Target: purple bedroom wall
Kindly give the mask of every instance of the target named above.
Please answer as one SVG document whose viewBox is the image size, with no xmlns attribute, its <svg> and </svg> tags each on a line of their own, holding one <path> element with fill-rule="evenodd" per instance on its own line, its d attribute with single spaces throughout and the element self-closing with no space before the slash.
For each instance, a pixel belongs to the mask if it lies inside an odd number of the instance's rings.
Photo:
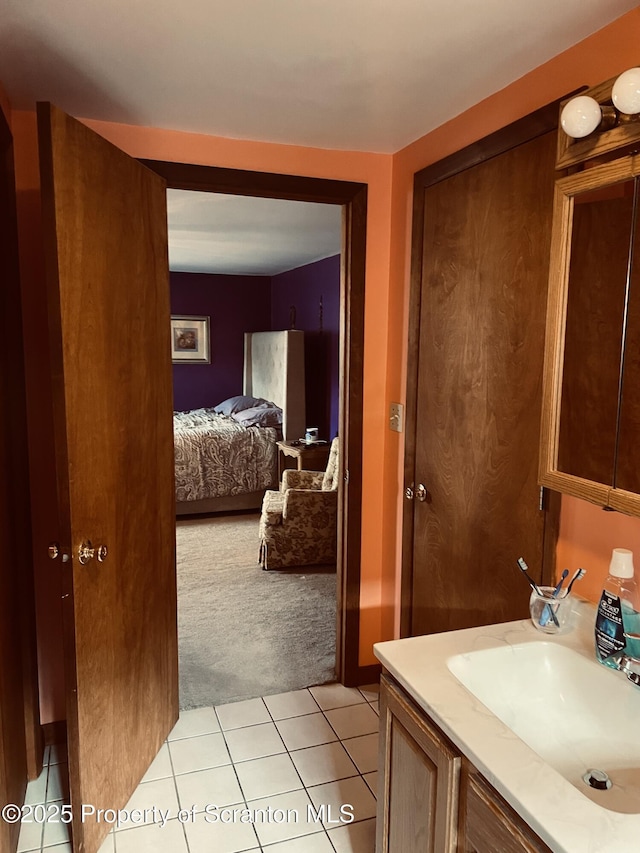
<svg viewBox="0 0 640 853">
<path fill-rule="evenodd" d="M 171 272 L 171 314 L 176 315 L 204 315 L 210 317 L 211 341 L 211 363 L 206 365 L 173 364 L 174 409 L 180 411 L 214 405 L 230 396 L 242 393 L 244 349 L 244 332 L 291 329 L 292 305 L 295 310 L 295 328 L 305 331 L 306 394 L 307 425 L 319 427 L 321 437 L 330 439 L 338 432 L 339 368 L 340 256 L 336 255 L 274 276 L 248 276 Z M 320 301 L 322 297 L 322 330 L 320 326 Z"/>
<path fill-rule="evenodd" d="M 340 254 L 273 276 L 271 280 L 271 329 L 287 329 L 292 327 L 292 315 L 295 315 L 295 328 L 305 331 L 306 398 L 307 425 L 319 427 L 321 438 L 332 439 L 338 430 L 339 380 Z M 320 320 L 320 302 L 322 298 L 322 320 Z"/>
<path fill-rule="evenodd" d="M 174 410 L 180 411 L 215 405 L 228 397 L 243 393 L 244 332 L 270 330 L 271 280 L 269 276 L 214 275 L 198 273 L 170 272 L 171 315 L 204 315 L 210 317 L 211 364 L 173 364 Z"/>
</svg>

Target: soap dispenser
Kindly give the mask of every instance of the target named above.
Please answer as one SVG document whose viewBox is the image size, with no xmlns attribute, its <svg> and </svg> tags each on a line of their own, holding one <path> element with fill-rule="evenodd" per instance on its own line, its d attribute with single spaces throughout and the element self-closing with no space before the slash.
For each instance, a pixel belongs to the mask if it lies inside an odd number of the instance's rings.
<svg viewBox="0 0 640 853">
<path fill-rule="evenodd" d="M 640 594 L 634 576 L 633 554 L 630 550 L 618 548 L 613 550 L 609 570 L 598 606 L 595 627 L 595 647 L 597 660 L 605 665 L 615 669 L 620 668 L 621 657 L 625 656 L 640 662 Z"/>
</svg>

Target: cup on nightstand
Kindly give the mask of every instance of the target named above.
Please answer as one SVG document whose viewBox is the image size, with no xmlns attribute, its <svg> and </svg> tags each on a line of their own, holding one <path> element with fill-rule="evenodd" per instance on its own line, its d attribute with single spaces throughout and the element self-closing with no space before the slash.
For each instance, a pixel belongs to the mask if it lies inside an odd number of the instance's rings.
<svg viewBox="0 0 640 853">
<path fill-rule="evenodd" d="M 305 441 L 308 443 L 313 443 L 318 441 L 319 429 L 316 427 L 307 427 L 305 434 Z"/>
</svg>

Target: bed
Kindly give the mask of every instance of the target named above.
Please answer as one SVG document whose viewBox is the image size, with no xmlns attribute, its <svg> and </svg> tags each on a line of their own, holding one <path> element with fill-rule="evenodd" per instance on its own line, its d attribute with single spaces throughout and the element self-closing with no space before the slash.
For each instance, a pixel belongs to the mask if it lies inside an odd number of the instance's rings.
<svg viewBox="0 0 640 853">
<path fill-rule="evenodd" d="M 176 485 L 176 515 L 219 512 L 260 507 L 265 489 L 277 486 L 278 451 L 276 443 L 279 439 L 291 440 L 301 438 L 305 429 L 304 332 L 296 330 L 245 334 L 243 394 L 209 408 L 174 413 L 174 434 Z M 272 408 L 265 403 L 274 404 L 281 412 L 281 425 L 275 421 Z"/>
</svg>

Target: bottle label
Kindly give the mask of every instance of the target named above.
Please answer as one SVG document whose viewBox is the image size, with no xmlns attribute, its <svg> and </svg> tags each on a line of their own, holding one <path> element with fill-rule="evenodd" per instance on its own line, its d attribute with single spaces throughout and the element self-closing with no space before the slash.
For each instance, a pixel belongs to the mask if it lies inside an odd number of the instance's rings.
<svg viewBox="0 0 640 853">
<path fill-rule="evenodd" d="M 597 654 L 601 662 L 621 653 L 625 647 L 625 640 L 623 627 L 621 602 L 619 596 L 615 595 L 603 590 L 598 608 L 595 629 L 595 641 Z"/>
<path fill-rule="evenodd" d="M 626 653 L 630 657 L 640 662 L 640 615 L 629 602 L 622 600 L 622 615 Z"/>
</svg>

